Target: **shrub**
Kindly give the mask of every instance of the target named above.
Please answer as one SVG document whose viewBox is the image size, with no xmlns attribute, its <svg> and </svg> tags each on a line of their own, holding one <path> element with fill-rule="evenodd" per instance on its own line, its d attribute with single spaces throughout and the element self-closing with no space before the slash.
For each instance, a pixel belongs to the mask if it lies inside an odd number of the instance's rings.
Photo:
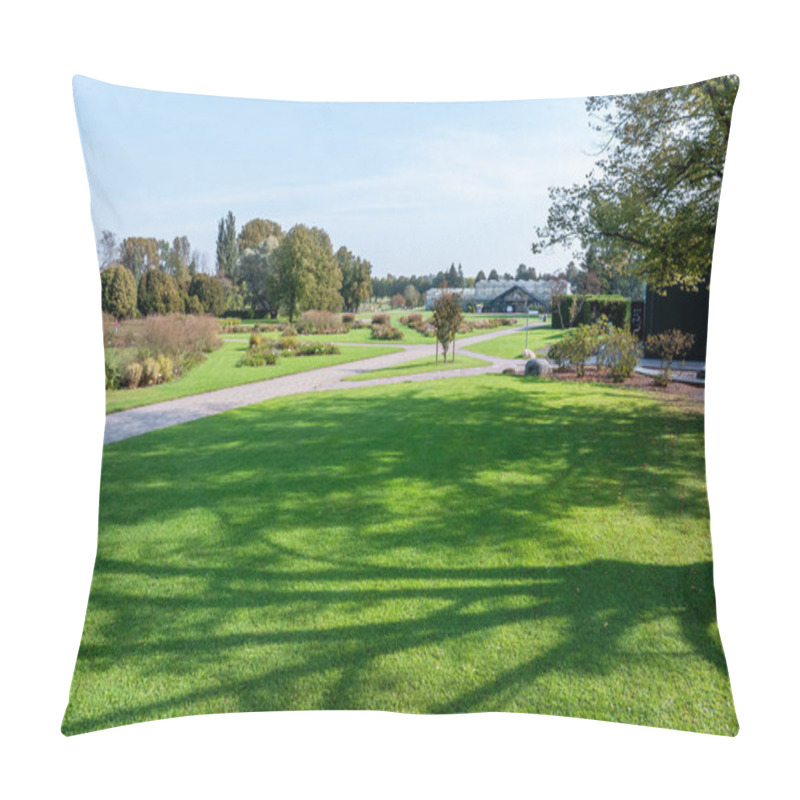
<svg viewBox="0 0 800 800">
<path fill-rule="evenodd" d="M 238 326 L 241 322 L 241 318 L 237 317 L 221 318 L 220 321 L 220 325 L 223 329 L 223 330 L 233 326 Z"/>
<path fill-rule="evenodd" d="M 347 312 L 348 313 L 343 313 L 341 318 L 343 324 L 348 325 L 352 325 L 355 321 L 355 314 Z"/>
<path fill-rule="evenodd" d="M 136 361 L 132 361 L 125 366 L 122 372 L 121 384 L 129 388 L 134 389 L 138 387 L 141 381 L 143 373 L 143 368 L 142 364 Z"/>
<path fill-rule="evenodd" d="M 303 313 L 298 320 L 295 326 L 298 333 L 305 334 L 328 334 L 345 333 L 349 330 L 335 313 L 329 311 L 319 310 L 310 310 Z"/>
<path fill-rule="evenodd" d="M 296 350 L 299 345 L 298 339 L 293 336 L 288 336 L 284 335 L 275 342 L 275 347 L 280 350 L 290 352 Z"/>
<path fill-rule="evenodd" d="M 105 365 L 105 386 L 106 390 L 111 389 L 118 389 L 120 384 L 121 374 L 120 370 L 112 354 L 107 350 L 104 351 Z"/>
<path fill-rule="evenodd" d="M 166 355 L 162 354 L 158 356 L 157 361 L 160 382 L 167 382 L 173 377 L 173 363 L 171 358 Z"/>
<path fill-rule="evenodd" d="M 377 324 L 372 326 L 372 339 L 389 340 L 398 340 L 402 339 L 404 335 L 402 331 L 390 325 L 383 325 Z"/>
<path fill-rule="evenodd" d="M 294 356 L 331 355 L 340 353 L 340 349 L 335 345 L 330 343 L 312 342 L 300 342 L 298 346 L 293 353 Z"/>
<path fill-rule="evenodd" d="M 568 366 L 575 367 L 577 377 L 582 377 L 585 373 L 586 363 L 590 357 L 598 352 L 608 335 L 609 329 L 607 322 L 601 321 L 591 325 L 583 325 L 568 331 L 561 340 L 550 346 L 547 357 L 552 360 L 562 369 Z"/>
<path fill-rule="evenodd" d="M 139 281 L 137 302 L 139 311 L 144 315 L 157 314 L 167 314 L 180 312 L 184 311 L 184 303 L 181 297 L 179 286 L 173 277 L 158 269 L 150 269 L 145 271 Z"/>
<path fill-rule="evenodd" d="M 260 347 L 262 339 L 260 332 L 254 331 L 250 333 L 249 342 L 249 348 Z"/>
<path fill-rule="evenodd" d="M 685 358 L 694 343 L 695 335 L 676 329 L 672 329 L 658 334 L 648 336 L 645 343 L 645 349 L 660 359 L 660 373 L 653 379 L 657 385 L 666 386 L 672 378 L 671 363 L 676 360 Z"/>
<path fill-rule="evenodd" d="M 162 354 L 172 358 L 174 368 L 181 372 L 202 361 L 205 353 L 210 352 L 221 345 L 219 337 L 219 324 L 216 318 L 208 316 L 152 315 L 143 320 L 136 330 L 135 343 L 138 348 L 140 358 L 157 357 Z"/>
<path fill-rule="evenodd" d="M 408 315 L 408 324 L 411 325 L 415 324 L 422 323 L 423 319 L 422 314 L 418 313 L 413 313 Z"/>
<path fill-rule="evenodd" d="M 604 338 L 601 351 L 598 357 L 598 363 L 606 367 L 610 376 L 616 382 L 621 382 L 631 377 L 642 352 L 642 347 L 637 337 L 628 331 L 614 328 Z"/>
<path fill-rule="evenodd" d="M 141 385 L 147 386 L 154 385 L 157 381 L 159 372 L 158 371 L 158 364 L 155 358 L 147 357 L 142 361 L 142 368 Z"/>
<path fill-rule="evenodd" d="M 101 287 L 101 298 L 102 310 L 116 317 L 130 317 L 135 313 L 137 305 L 137 288 L 136 281 L 132 273 L 126 268 L 120 265 L 114 265 L 100 273 Z"/>
<path fill-rule="evenodd" d="M 385 326 L 390 326 L 390 316 L 387 314 L 376 314 L 372 316 L 371 322 L 372 326 L 378 325 Z"/>
<path fill-rule="evenodd" d="M 270 350 L 255 348 L 249 350 L 242 358 L 239 363 L 242 366 L 256 366 L 273 365 L 277 363 L 278 358 L 276 354 Z"/>
<path fill-rule="evenodd" d="M 198 312 L 191 313 L 207 313 L 218 316 L 224 312 L 226 304 L 224 286 L 218 278 L 204 273 L 197 273 L 192 278 L 187 289 L 191 304 L 191 298 L 197 298 L 193 306 L 199 308 Z"/>
</svg>

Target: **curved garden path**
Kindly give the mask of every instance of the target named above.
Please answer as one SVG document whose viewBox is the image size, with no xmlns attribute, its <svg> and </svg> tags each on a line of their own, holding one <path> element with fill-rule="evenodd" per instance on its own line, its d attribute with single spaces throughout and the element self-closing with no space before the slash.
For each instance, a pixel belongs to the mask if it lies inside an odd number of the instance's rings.
<svg viewBox="0 0 800 800">
<path fill-rule="evenodd" d="M 390 343 L 404 349 L 400 352 L 265 380 L 117 412 L 106 416 L 104 445 L 142 434 L 278 397 L 311 392 L 337 390 L 414 381 L 425 381 L 496 372 L 524 364 L 524 360 L 502 359 L 470 351 L 470 356 L 487 362 L 486 366 L 463 369 L 453 369 L 402 376 L 378 378 L 371 380 L 347 381 L 346 378 L 372 371 L 401 364 L 434 355 L 436 345 L 401 345 Z M 457 340 L 457 351 L 466 346 L 525 330 L 525 326 L 516 326 Z"/>
</svg>

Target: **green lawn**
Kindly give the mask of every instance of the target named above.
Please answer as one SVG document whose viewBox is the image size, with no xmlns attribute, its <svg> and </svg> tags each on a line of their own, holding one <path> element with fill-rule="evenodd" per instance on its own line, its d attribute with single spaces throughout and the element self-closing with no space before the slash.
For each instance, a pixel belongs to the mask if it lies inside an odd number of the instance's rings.
<svg viewBox="0 0 800 800">
<path fill-rule="evenodd" d="M 106 391 L 106 412 L 110 413 L 126 409 L 244 384 L 346 362 L 397 352 L 399 347 L 346 347 L 339 355 L 291 357 L 280 358 L 276 365 L 257 367 L 237 366 L 248 347 L 246 337 L 244 341 L 224 342 L 221 348 L 209 354 L 204 362 L 190 370 L 179 379 L 154 386 L 132 389 L 110 390 Z"/>
<path fill-rule="evenodd" d="M 523 351 L 525 347 L 525 332 L 513 334 L 466 347 L 465 349 L 501 358 L 523 358 Z M 528 349 L 537 352 L 561 339 L 566 331 L 559 329 L 554 330 L 549 327 L 542 327 L 528 331 Z"/>
<path fill-rule="evenodd" d="M 703 417 L 623 388 L 494 375 L 281 398 L 104 447 L 97 558 L 80 649 L 63 728 L 65 734 L 178 715 L 283 709 L 374 709 L 426 713 L 502 710 L 585 717 L 732 735 L 738 728 L 716 624 L 704 465 Z"/>
<path fill-rule="evenodd" d="M 449 355 L 446 364 L 440 354 L 438 363 L 433 356 L 404 363 L 396 366 L 379 369 L 344 379 L 351 381 L 361 381 L 379 378 L 403 376 L 443 370 L 460 369 L 487 366 L 488 362 L 458 353 L 452 362 Z"/>
</svg>

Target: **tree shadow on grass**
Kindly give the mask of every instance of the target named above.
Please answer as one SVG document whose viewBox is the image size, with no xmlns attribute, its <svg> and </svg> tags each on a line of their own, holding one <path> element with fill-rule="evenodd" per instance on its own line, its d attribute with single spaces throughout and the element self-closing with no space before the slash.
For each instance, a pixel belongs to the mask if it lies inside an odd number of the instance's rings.
<svg viewBox="0 0 800 800">
<path fill-rule="evenodd" d="M 336 566 L 319 569 L 229 569 L 177 568 L 102 559 L 95 567 L 100 575 L 167 583 L 176 579 L 215 587 L 214 593 L 154 595 L 96 592 L 91 599 L 96 612 L 114 612 L 133 605 L 141 617 L 179 623 L 188 608 L 216 621 L 214 628 L 192 632 L 192 625 L 165 625 L 156 636 L 130 632 L 122 615 L 118 618 L 118 638 L 81 646 L 79 660 L 98 672 L 134 659 L 153 668 L 143 683 L 169 687 L 169 677 L 210 664 L 231 668 L 232 679 L 224 669 L 189 692 L 166 691 L 159 700 L 122 698 L 106 713 L 72 719 L 64 727 L 69 734 L 126 723 L 213 710 L 213 703 L 228 697 L 237 697 L 237 710 L 272 710 L 306 708 L 384 708 L 421 713 L 457 713 L 493 710 L 541 711 L 514 699 L 550 673 L 600 679 L 622 674 L 626 681 L 649 681 L 647 688 L 670 692 L 670 676 L 657 677 L 663 658 L 683 658 L 696 671 L 698 658 L 720 673 L 715 690 L 726 701 L 727 673 L 723 651 L 711 629 L 715 615 L 710 563 L 666 567 L 603 560 L 571 567 L 526 567 L 443 569 Z M 425 680 L 435 666 L 434 653 L 472 643 L 466 650 L 469 665 L 491 660 L 497 634 L 519 641 L 513 667 L 496 666 L 486 679 L 472 680 L 468 688 L 420 702 L 417 690 L 404 692 L 405 685 Z M 415 652 L 426 662 L 420 671 L 409 661 L 407 676 L 391 677 L 393 704 L 374 690 L 387 660 Z M 655 637 L 652 651 L 624 642 L 638 626 L 676 620 L 682 635 Z M 244 610 L 256 613 L 247 629 L 223 633 L 221 622 Z M 398 612 L 390 619 L 372 618 L 371 609 L 397 603 Z M 582 715 L 579 699 L 563 708 L 565 715 L 592 716 L 591 706 Z M 322 694 L 309 705 L 306 685 L 322 681 Z M 647 724 L 681 727 L 680 718 L 661 720 L 654 716 Z M 349 608 L 344 622 L 326 617 L 332 608 Z M 486 647 L 474 645 L 476 637 L 486 639 Z M 414 616 L 403 614 L 413 608 L 422 609 Z M 248 660 L 242 673 L 242 652 Z"/>
<path fill-rule="evenodd" d="M 632 669 L 640 679 L 666 682 L 663 658 L 687 659 L 716 693 L 735 725 L 723 652 L 714 633 L 714 603 L 703 474 L 702 420 L 605 388 L 534 386 L 490 378 L 479 385 L 450 381 L 447 394 L 427 385 L 299 397 L 243 409 L 105 448 L 98 554 L 84 635 L 64 731 L 73 733 L 160 717 L 228 710 L 220 700 L 235 697 L 237 711 L 306 708 L 375 708 L 434 713 L 482 710 L 522 710 L 604 716 L 572 699 L 552 707 L 530 692 L 553 676 L 608 679 Z M 634 541 L 613 543 L 625 557 L 608 558 L 609 540 L 632 536 L 629 516 L 686 532 L 685 552 Z M 80 706 L 80 697 L 107 686 L 111 673 L 129 668 L 138 690 L 127 690 L 105 711 Z M 688 722 L 680 715 L 644 715 L 645 723 L 710 730 L 717 722 Z M 431 657 L 441 650 L 450 661 L 451 685 L 436 684 Z M 653 653 L 639 628 L 663 623 L 675 630 L 655 634 Z M 491 665 L 486 675 L 463 677 L 452 665 Z M 506 641 L 513 645 L 503 664 L 490 664 Z"/>
</svg>

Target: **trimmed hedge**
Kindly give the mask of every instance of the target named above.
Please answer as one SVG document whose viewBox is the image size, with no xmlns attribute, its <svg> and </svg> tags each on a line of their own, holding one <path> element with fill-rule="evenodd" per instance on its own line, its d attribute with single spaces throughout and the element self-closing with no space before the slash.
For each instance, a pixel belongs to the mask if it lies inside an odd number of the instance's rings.
<svg viewBox="0 0 800 800">
<path fill-rule="evenodd" d="M 630 299 L 617 295 L 587 295 L 580 310 L 570 325 L 570 320 L 574 307 L 580 300 L 579 295 L 571 295 L 563 298 L 560 304 L 560 315 L 555 309 L 551 316 L 551 328 L 574 327 L 591 324 L 597 320 L 600 316 L 605 315 L 614 326 L 623 330 L 628 330 L 630 326 L 631 304 Z"/>
</svg>

